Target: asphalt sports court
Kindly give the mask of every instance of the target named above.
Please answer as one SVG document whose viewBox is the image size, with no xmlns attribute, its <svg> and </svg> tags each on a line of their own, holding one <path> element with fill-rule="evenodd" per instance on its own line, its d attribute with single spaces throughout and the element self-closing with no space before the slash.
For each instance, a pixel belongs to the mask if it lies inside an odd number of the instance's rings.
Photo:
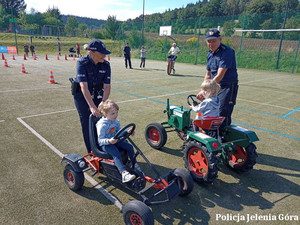
<svg viewBox="0 0 300 225">
<path fill-rule="evenodd" d="M 78 116 L 74 106 L 68 78 L 75 75 L 76 60 L 61 58 L 57 60 L 56 56 L 48 56 L 49 60 L 45 60 L 45 55 L 38 55 L 37 60 L 30 58 L 24 60 L 22 55 L 13 60 L 11 55 L 6 55 L 8 67 L 4 67 L 4 59 L 0 68 L 0 106 L 1 173 L 0 180 L 0 224 L 124 224 L 120 208 L 131 200 L 140 199 L 138 195 L 113 183 L 103 175 L 92 177 L 88 171 L 83 189 L 77 193 L 69 190 L 63 179 L 63 166 L 60 162 L 63 155 L 74 152 L 81 155 L 86 154 Z M 185 198 L 178 197 L 168 204 L 151 207 L 157 224 L 232 224 L 240 220 L 239 224 L 299 224 L 300 190 L 300 74 L 280 73 L 276 72 L 239 69 L 239 88 L 237 104 L 233 114 L 233 124 L 255 131 L 260 140 L 256 143 L 258 155 L 257 163 L 252 171 L 244 174 L 238 174 L 225 166 L 220 166 L 219 176 L 212 185 L 204 186 L 196 183 L 193 192 Z M 138 59 L 132 59 L 133 69 L 125 69 L 123 58 L 111 57 L 110 61 L 112 69 L 112 90 L 110 98 L 118 103 L 120 107 L 119 118 L 123 126 L 132 122 L 137 126 L 133 140 L 160 172 L 165 173 L 174 168 L 184 168 L 181 147 L 182 143 L 175 133 L 168 133 L 168 141 L 162 151 L 153 150 L 145 141 L 144 130 L 149 123 L 166 121 L 166 116 L 163 112 L 168 97 L 171 104 L 187 107 L 186 98 L 189 94 L 197 94 L 205 73 L 205 66 L 176 63 L 176 74 L 168 76 L 166 72 L 166 62 L 146 60 L 146 69 L 140 71 Z M 137 157 L 142 170 L 147 174 L 153 175 L 142 158 Z M 56 84 L 48 84 L 51 69 Z M 27 73 L 21 73 L 23 63 Z M 252 219 L 247 223 L 242 217 Z"/>
</svg>

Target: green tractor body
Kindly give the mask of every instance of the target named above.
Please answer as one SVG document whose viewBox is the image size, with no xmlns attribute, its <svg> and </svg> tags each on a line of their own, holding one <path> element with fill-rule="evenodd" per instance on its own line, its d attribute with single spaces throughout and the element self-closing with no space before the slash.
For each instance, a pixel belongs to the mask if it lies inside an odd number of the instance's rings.
<svg viewBox="0 0 300 225">
<path fill-rule="evenodd" d="M 189 171 L 194 179 L 194 180 L 205 183 L 212 183 L 217 176 L 218 166 L 216 165 L 220 162 L 227 165 L 238 172 L 246 172 L 252 169 L 256 162 L 257 155 L 256 150 L 256 146 L 252 143 L 259 140 L 255 132 L 238 126 L 232 125 L 220 129 L 221 135 L 216 135 L 219 137 L 214 137 L 210 136 L 203 131 L 194 131 L 191 121 L 191 110 L 176 106 L 170 106 L 168 98 L 167 100 L 167 105 L 164 111 L 167 115 L 168 119 L 166 122 L 149 124 L 146 128 L 145 133 L 146 140 L 150 146 L 156 149 L 161 149 L 167 141 L 167 129 L 172 129 L 177 132 L 178 136 L 184 141 L 183 147 L 185 166 Z"/>
</svg>

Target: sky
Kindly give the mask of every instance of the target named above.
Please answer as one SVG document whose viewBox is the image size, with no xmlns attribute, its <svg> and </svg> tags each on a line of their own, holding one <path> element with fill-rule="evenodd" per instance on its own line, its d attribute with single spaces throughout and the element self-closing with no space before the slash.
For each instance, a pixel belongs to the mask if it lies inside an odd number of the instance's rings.
<svg viewBox="0 0 300 225">
<path fill-rule="evenodd" d="M 67 15 L 72 15 L 91 18 L 107 20 L 108 16 L 116 16 L 116 19 L 122 21 L 129 19 L 133 19 L 141 15 L 143 11 L 143 2 L 145 2 L 144 6 L 145 8 L 145 14 L 162 13 L 169 9 L 172 9 L 184 7 L 189 3 L 195 3 L 200 1 L 198 0 L 84 0 L 86 1 L 78 0 L 23 0 L 27 5 L 26 11 L 29 13 L 32 7 L 39 12 L 44 13 L 49 8 L 58 8 L 62 14 Z"/>
</svg>

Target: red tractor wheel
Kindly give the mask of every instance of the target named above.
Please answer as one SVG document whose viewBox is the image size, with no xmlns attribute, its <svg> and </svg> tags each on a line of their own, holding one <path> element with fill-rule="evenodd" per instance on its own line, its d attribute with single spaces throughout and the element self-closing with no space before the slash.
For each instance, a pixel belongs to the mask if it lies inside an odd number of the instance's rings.
<svg viewBox="0 0 300 225">
<path fill-rule="evenodd" d="M 145 130 L 145 137 L 148 144 L 152 147 L 156 149 L 158 149 L 162 148 L 165 144 L 167 140 L 167 134 L 164 127 L 161 124 L 157 123 L 152 123 L 148 125 Z"/>
<path fill-rule="evenodd" d="M 217 166 L 217 159 L 215 155 L 207 150 L 207 148 L 200 143 L 195 141 L 190 141 L 186 146 L 184 150 L 184 155 L 183 157 L 185 162 L 185 166 L 188 170 L 195 181 L 201 182 L 207 184 L 212 183 L 215 179 L 217 176 L 218 171 Z"/>
<path fill-rule="evenodd" d="M 245 148 L 244 148 L 240 146 L 235 146 L 235 150 L 230 154 L 228 156 L 228 165 L 236 171 L 239 172 L 246 172 L 252 169 L 253 169 L 253 167 L 256 163 L 257 154 L 256 151 L 256 146 L 252 143 Z"/>
</svg>

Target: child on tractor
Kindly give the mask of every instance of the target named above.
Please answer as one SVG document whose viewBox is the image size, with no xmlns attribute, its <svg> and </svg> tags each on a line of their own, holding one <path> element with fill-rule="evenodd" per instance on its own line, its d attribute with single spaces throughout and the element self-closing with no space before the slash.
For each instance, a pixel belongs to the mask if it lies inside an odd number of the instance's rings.
<svg viewBox="0 0 300 225">
<path fill-rule="evenodd" d="M 191 105 L 190 107 L 193 111 L 197 113 L 195 118 L 196 120 L 207 117 L 218 117 L 219 115 L 220 102 L 217 96 L 218 93 L 220 89 L 220 85 L 215 81 L 211 79 L 207 79 L 206 81 L 205 79 L 201 85 L 201 89 L 198 95 L 203 97 L 202 98 L 202 102 L 200 104 L 196 105 Z M 193 125 L 194 130 L 199 130 L 199 128 Z"/>
<path fill-rule="evenodd" d="M 117 119 L 118 115 L 119 107 L 113 100 L 107 99 L 103 104 L 99 105 L 99 110 L 102 115 L 104 115 L 97 123 L 96 125 L 98 137 L 98 141 L 99 145 L 102 149 L 104 151 L 112 156 L 115 164 L 118 170 L 122 176 L 122 182 L 125 183 L 134 180 L 136 176 L 134 174 L 130 174 L 126 169 L 122 161 L 121 155 L 119 150 L 127 151 L 129 157 L 133 165 L 135 164 L 135 168 L 139 169 L 139 168 L 134 157 L 134 150 L 132 145 L 125 141 L 118 142 L 114 137 L 121 128 L 120 123 L 121 122 Z"/>
</svg>

